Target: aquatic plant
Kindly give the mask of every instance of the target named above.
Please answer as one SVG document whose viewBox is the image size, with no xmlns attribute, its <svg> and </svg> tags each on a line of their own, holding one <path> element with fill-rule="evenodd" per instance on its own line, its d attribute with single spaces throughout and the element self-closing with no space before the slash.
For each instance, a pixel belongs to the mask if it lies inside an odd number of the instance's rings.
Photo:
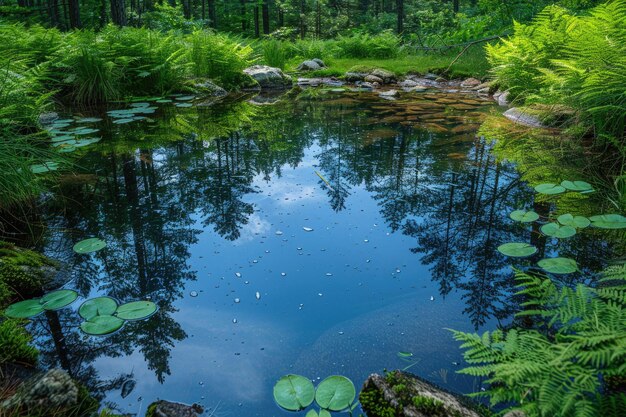
<svg viewBox="0 0 626 417">
<path fill-rule="evenodd" d="M 356 391 L 354 385 L 351 380 L 343 376 L 337 375 L 330 376 L 321 381 L 316 388 L 308 378 L 298 375 L 290 374 L 282 377 L 275 384 L 273 390 L 273 395 L 276 402 L 280 407 L 289 411 L 298 411 L 303 410 L 310 406 L 314 401 L 320 408 L 319 412 L 312 409 L 307 412 L 306 417 L 312 417 L 317 416 L 322 417 L 330 415 L 330 411 L 348 411 L 352 416 L 352 412 L 358 403 L 354 402 L 356 395 Z"/>
</svg>

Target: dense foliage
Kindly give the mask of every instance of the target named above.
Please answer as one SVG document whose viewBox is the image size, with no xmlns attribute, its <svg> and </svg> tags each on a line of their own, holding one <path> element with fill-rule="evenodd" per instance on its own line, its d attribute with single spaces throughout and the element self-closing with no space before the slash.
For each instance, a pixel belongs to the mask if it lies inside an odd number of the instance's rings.
<svg viewBox="0 0 626 417">
<path fill-rule="evenodd" d="M 625 138 L 626 116 L 626 1 L 614 0 L 596 7 L 587 15 L 572 15 L 564 8 L 553 6 L 545 8 L 530 25 L 516 24 L 514 36 L 493 46 L 488 46 L 488 54 L 496 80 L 502 89 L 508 89 L 518 104 L 535 104 L 564 105 L 569 119 L 575 119 L 577 129 L 581 129 L 606 143 L 610 143 L 626 157 L 626 142 Z"/>
<path fill-rule="evenodd" d="M 466 349 L 465 358 L 472 366 L 463 370 L 466 374 L 488 378 L 489 389 L 477 395 L 488 396 L 493 404 L 515 404 L 514 408 L 522 409 L 530 416 L 618 416 L 626 407 L 626 394 L 622 391 L 626 372 L 626 264 L 608 267 L 598 289 L 580 283 L 576 288 L 560 287 L 550 279 L 533 273 L 516 272 L 519 290 L 518 295 L 525 298 L 524 310 L 516 315 L 520 318 L 530 318 L 534 322 L 532 328 L 514 328 L 507 331 L 497 330 L 480 335 L 454 332 L 455 338 L 463 343 L 461 347 Z"/>
</svg>

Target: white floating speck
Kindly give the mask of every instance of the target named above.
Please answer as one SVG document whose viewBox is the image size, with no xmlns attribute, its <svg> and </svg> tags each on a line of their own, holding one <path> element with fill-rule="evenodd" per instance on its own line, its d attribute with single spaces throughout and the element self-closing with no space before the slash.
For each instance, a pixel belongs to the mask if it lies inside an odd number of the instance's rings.
<svg viewBox="0 0 626 417">
<path fill-rule="evenodd" d="M 237 322 L 238 324 L 238 320 L 235 318 L 231 321 L 236 324 Z"/>
<path fill-rule="evenodd" d="M 432 295 L 430 298 L 430 301 L 434 301 L 434 297 Z"/>
<path fill-rule="evenodd" d="M 332 276 L 333 274 L 329 272 L 328 272 L 324 275 L 328 276 Z"/>
<path fill-rule="evenodd" d="M 339 331 L 338 333 L 339 335 L 343 335 L 345 333 L 343 331 Z"/>
<path fill-rule="evenodd" d="M 255 295 L 255 296 L 258 301 L 261 297 L 261 296 L 260 292 L 257 291 Z"/>
<path fill-rule="evenodd" d="M 303 230 L 307 232 L 309 232 L 313 231 L 313 228 L 307 227 L 303 227 Z"/>
<path fill-rule="evenodd" d="M 284 234 L 283 233 L 283 232 L 279 230 L 274 233 L 279 236 Z"/>
<path fill-rule="evenodd" d="M 368 239 L 364 239 L 364 242 L 367 243 L 370 241 Z"/>
<path fill-rule="evenodd" d="M 283 276 L 283 277 L 287 275 L 285 272 L 281 272 L 281 276 Z"/>
<path fill-rule="evenodd" d="M 234 301 L 236 303 L 240 303 L 240 298 L 235 298 Z"/>
<path fill-rule="evenodd" d="M 323 296 L 323 293 L 318 293 L 318 297 L 319 295 L 320 297 Z"/>
<path fill-rule="evenodd" d="M 236 272 L 235 275 L 239 278 L 243 275 L 239 272 Z"/>
<path fill-rule="evenodd" d="M 191 291 L 190 294 L 191 297 L 196 297 L 198 296 L 198 292 L 194 291 Z"/>
</svg>

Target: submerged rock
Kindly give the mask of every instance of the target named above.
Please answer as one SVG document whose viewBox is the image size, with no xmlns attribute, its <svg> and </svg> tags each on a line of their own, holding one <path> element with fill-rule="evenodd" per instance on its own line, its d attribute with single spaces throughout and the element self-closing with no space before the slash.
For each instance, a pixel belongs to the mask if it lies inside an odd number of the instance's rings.
<svg viewBox="0 0 626 417">
<path fill-rule="evenodd" d="M 469 417 L 481 417 L 478 406 L 461 397 L 443 390 L 411 374 L 400 371 L 393 371 L 384 376 L 373 374 L 366 380 L 359 396 L 362 407 L 369 417 L 385 417 L 391 415 L 399 417 L 433 417 L 446 416 Z"/>
<path fill-rule="evenodd" d="M 284 89 L 292 86 L 292 80 L 290 76 L 284 74 L 281 69 L 262 65 L 254 65 L 254 66 L 244 69 L 243 72 L 253 78 L 259 85 L 263 89 Z"/>
<path fill-rule="evenodd" d="M 199 404 L 194 404 L 190 406 L 183 404 L 161 400 L 150 404 L 146 413 L 146 417 L 196 417 L 204 412 L 204 410 Z"/>
<path fill-rule="evenodd" d="M 379 93 L 379 96 L 384 98 L 388 98 L 397 97 L 399 94 L 397 90 L 391 89 L 393 90 L 384 91 Z"/>
</svg>

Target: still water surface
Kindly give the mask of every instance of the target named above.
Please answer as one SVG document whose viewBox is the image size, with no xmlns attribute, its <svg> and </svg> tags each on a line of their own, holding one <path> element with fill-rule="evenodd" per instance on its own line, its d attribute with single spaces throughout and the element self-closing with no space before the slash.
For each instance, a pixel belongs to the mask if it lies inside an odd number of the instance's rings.
<svg viewBox="0 0 626 417">
<path fill-rule="evenodd" d="M 87 337 L 78 330 L 79 318 L 72 308 L 50 313 L 33 323 L 44 365 L 68 368 L 108 402 L 124 412 L 143 415 L 148 404 L 158 398 L 203 405 L 219 416 L 268 416 L 285 415 L 273 402 L 271 390 L 274 381 L 286 373 L 298 373 L 316 380 L 332 374 L 347 375 L 359 386 L 370 373 L 412 365 L 411 371 L 459 393 L 480 389 L 480 381 L 454 374 L 462 365 L 461 353 L 447 328 L 469 331 L 490 329 L 509 320 L 516 304 L 509 260 L 497 253 L 496 246 L 509 241 L 532 241 L 545 253 L 555 250 L 529 230 L 507 219 L 510 210 L 532 206 L 532 194 L 512 165 L 496 161 L 489 141 L 475 137 L 482 117 L 498 108 L 469 94 L 422 93 L 389 102 L 369 93 L 307 93 L 269 105 L 242 100 L 184 109 L 165 104 L 150 119 L 122 125 L 100 122 L 104 140 L 80 152 L 74 173 L 62 176 L 61 185 L 44 204 L 45 237 L 40 249 L 66 264 L 67 288 L 76 288 L 84 299 L 105 294 L 123 301 L 150 298 L 161 307 L 150 320 L 132 323 L 109 337 Z M 108 248 L 91 255 L 77 255 L 70 250 L 76 241 L 93 236 L 106 240 Z M 578 236 L 558 248 L 565 257 L 586 244 Z M 403 362 L 397 352 L 412 352 L 414 361 Z"/>
</svg>

